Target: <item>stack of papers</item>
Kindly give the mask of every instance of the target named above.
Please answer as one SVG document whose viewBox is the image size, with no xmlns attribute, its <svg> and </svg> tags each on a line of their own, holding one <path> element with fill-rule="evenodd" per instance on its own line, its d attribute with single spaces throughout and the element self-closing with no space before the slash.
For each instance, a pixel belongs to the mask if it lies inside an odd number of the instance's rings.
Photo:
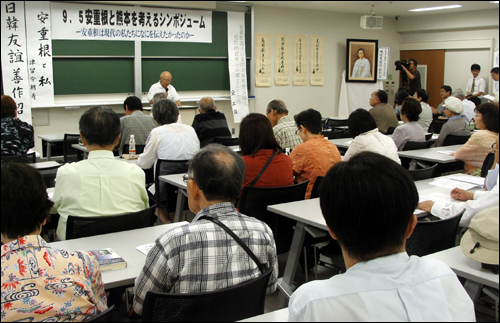
<svg viewBox="0 0 500 323">
<path fill-rule="evenodd" d="M 459 188 L 464 190 L 468 190 L 478 186 L 482 187 L 484 184 L 484 178 L 479 177 L 473 178 L 470 176 L 465 177 L 457 176 L 458 177 L 439 178 L 429 184 L 450 189 L 451 190 L 455 188 Z"/>
</svg>

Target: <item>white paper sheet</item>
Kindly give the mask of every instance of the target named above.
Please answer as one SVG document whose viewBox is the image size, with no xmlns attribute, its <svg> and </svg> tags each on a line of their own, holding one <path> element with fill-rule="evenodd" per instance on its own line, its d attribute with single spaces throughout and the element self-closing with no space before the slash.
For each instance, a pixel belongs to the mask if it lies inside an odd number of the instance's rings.
<svg viewBox="0 0 500 323">
<path fill-rule="evenodd" d="M 461 188 L 459 189 L 469 190 L 479 185 L 476 184 L 466 183 L 466 182 L 454 180 L 449 178 L 439 178 L 429 184 L 450 189 L 451 190 L 455 188 Z"/>
</svg>

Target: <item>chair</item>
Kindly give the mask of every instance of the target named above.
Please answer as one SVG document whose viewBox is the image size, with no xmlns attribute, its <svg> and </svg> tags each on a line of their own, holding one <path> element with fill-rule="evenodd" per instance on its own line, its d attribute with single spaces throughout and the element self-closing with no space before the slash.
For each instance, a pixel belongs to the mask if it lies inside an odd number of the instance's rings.
<svg viewBox="0 0 500 323">
<path fill-rule="evenodd" d="M 446 136 L 444 142 L 443 141 L 443 146 L 459 145 L 464 144 L 467 142 L 470 137 L 470 135 L 450 135 L 450 134 Z"/>
<path fill-rule="evenodd" d="M 92 316 L 88 316 L 82 321 L 85 322 L 113 322 L 113 315 L 115 311 L 115 309 L 114 305 L 113 305 L 109 307 L 104 311 L 98 314 Z"/>
<path fill-rule="evenodd" d="M 291 202 L 305 199 L 305 194 L 309 180 L 302 183 L 284 187 L 254 187 L 246 186 L 243 190 L 240 200 L 240 206 L 239 211 L 243 214 L 254 217 L 266 223 L 272 229 L 276 244 L 278 254 L 284 253 L 289 250 L 293 236 L 295 221 L 267 210 L 267 206 L 277 204 Z"/>
<path fill-rule="evenodd" d="M 153 206 L 146 209 L 136 212 L 122 215 L 110 216 L 82 217 L 69 215 L 67 220 L 66 237 L 67 240 L 72 239 L 110 233 L 143 228 L 153 226 L 156 217 L 154 213 L 156 206 Z"/>
<path fill-rule="evenodd" d="M 431 144 L 431 141 L 407 141 L 404 146 L 403 149 L 403 151 L 413 150 L 430 148 Z"/>
<path fill-rule="evenodd" d="M 239 145 L 239 138 L 225 137 L 214 137 L 214 139 L 213 143 L 218 143 L 225 146 L 235 146 Z"/>
<path fill-rule="evenodd" d="M 434 134 L 431 133 L 426 133 L 425 136 L 425 140 L 428 141 L 431 139 L 432 139 L 432 135 Z"/>
<path fill-rule="evenodd" d="M 155 192 L 154 197 L 157 208 L 168 208 L 169 204 L 175 206 L 177 195 L 175 193 L 176 189 L 175 187 L 159 180 L 159 176 L 173 174 L 182 174 L 187 173 L 188 169 L 188 164 L 189 160 L 169 160 L 159 159 L 156 161 L 155 172 L 154 171 L 155 177 L 154 183 L 155 187 Z"/>
<path fill-rule="evenodd" d="M 396 127 L 389 127 L 386 133 L 384 134 L 389 135 L 393 134 Z"/>
<path fill-rule="evenodd" d="M 319 187 L 324 177 L 325 176 L 317 176 L 317 177 L 314 184 L 312 189 L 310 198 L 312 199 L 315 198 L 319 197 Z"/>
<path fill-rule="evenodd" d="M 439 134 L 441 130 L 443 125 L 448 121 L 444 119 L 434 119 L 429 126 L 428 131 L 429 132 Z"/>
<path fill-rule="evenodd" d="M 407 168 L 407 171 L 413 179 L 414 181 L 432 178 L 436 169 L 437 168 L 439 164 L 437 163 L 434 165 L 426 168 L 409 170 Z"/>
<path fill-rule="evenodd" d="M 406 250 L 409 255 L 413 255 L 422 256 L 426 255 L 454 247 L 455 245 L 457 231 L 461 217 L 465 211 L 465 209 L 456 215 L 447 219 L 427 222 L 418 222 L 411 236 L 406 240 Z"/>
<path fill-rule="evenodd" d="M 51 166 L 53 167 L 42 168 L 38 169 L 40 172 L 44 180 L 45 184 L 47 188 L 55 187 L 55 179 L 57 174 L 58 168 L 62 165 Z"/>
<path fill-rule="evenodd" d="M 143 308 L 141 322 L 191 322 L 212 321 L 225 322 L 236 321 L 263 314 L 264 310 L 266 294 L 266 290 L 273 268 L 268 268 L 263 274 L 258 277 L 234 286 L 211 292 L 184 294 L 158 293 L 149 291 L 146 295 Z"/>
<path fill-rule="evenodd" d="M 140 154 L 143 153 L 145 146 L 146 145 L 136 145 L 136 154 Z M 129 144 L 124 144 L 122 151 L 123 154 L 128 154 L 129 152 Z"/>
<path fill-rule="evenodd" d="M 488 172 L 492 167 L 495 162 L 495 154 L 491 152 L 486 156 L 481 169 L 481 177 L 486 177 L 488 174 Z"/>
<path fill-rule="evenodd" d="M 352 138 L 352 136 L 350 130 L 346 129 L 344 129 L 342 134 L 341 138 Z"/>
<path fill-rule="evenodd" d="M 342 138 L 342 136 L 343 130 L 338 130 L 334 129 L 332 130 L 328 130 L 322 131 L 322 135 L 330 140 L 331 139 L 337 139 Z"/>
<path fill-rule="evenodd" d="M 79 143 L 80 135 L 78 134 L 69 134 L 65 133 L 64 135 L 63 144 L 63 149 L 64 163 L 74 162 L 78 161 L 78 150 L 72 147 L 73 144 L 77 144 Z"/>
<path fill-rule="evenodd" d="M 24 154 L 18 155 L 2 155 L 1 158 L 1 162 L 7 162 L 26 163 L 36 163 L 36 158 L 35 151 L 31 153 Z"/>
<path fill-rule="evenodd" d="M 348 126 L 348 119 L 337 119 L 325 118 L 327 119 L 323 122 L 325 130 L 326 129 L 333 129 L 341 127 L 345 127 Z"/>
</svg>

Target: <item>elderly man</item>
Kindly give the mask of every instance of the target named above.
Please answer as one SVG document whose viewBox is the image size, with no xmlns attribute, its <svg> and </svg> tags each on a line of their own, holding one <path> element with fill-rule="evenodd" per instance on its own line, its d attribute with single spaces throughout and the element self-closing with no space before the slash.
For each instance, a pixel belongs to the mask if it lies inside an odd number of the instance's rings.
<svg viewBox="0 0 500 323">
<path fill-rule="evenodd" d="M 462 102 L 458 99 L 454 97 L 448 97 L 444 103 L 444 114 L 448 117 L 448 121 L 444 124 L 439 134 L 439 137 L 433 147 L 438 147 L 443 146 L 444 142 L 446 138 L 449 134 L 453 135 L 470 136 L 470 131 L 468 123 L 461 117 L 462 112 L 463 114 L 464 108 Z"/>
<path fill-rule="evenodd" d="M 161 73 L 159 81 L 151 86 L 147 97 L 150 103 L 153 104 L 153 98 L 156 93 L 162 92 L 167 94 L 167 98 L 175 102 L 178 106 L 182 106 L 179 96 L 175 88 L 171 85 L 172 77 L 171 72 L 165 71 Z"/>
<path fill-rule="evenodd" d="M 466 96 L 462 89 L 458 88 L 453 92 L 452 96 L 457 98 L 462 101 L 463 107 L 464 107 L 464 111 L 462 112 L 461 116 L 468 124 L 474 117 L 475 119 L 475 111 L 474 111 L 476 107 L 474 103 L 466 98 Z"/>
<path fill-rule="evenodd" d="M 300 136 L 296 132 L 296 126 L 294 122 L 288 116 L 288 110 L 284 102 L 280 100 L 272 100 L 268 105 L 266 112 L 268 118 L 271 122 L 273 129 L 274 135 L 279 145 L 284 149 L 289 148 L 292 150 L 296 147 L 295 146 L 302 143 Z"/>
<path fill-rule="evenodd" d="M 168 230 L 156 239 L 153 247 L 147 255 L 145 266 L 135 282 L 134 311 L 141 315 L 145 298 L 148 291 L 175 293 L 196 293 L 214 291 L 236 285 L 261 275 L 257 265 L 242 247 L 214 221 L 218 220 L 230 229 L 247 244 L 264 267 L 273 268 L 268 287 L 268 293 L 274 292 L 276 286 L 278 273 L 276 248 L 271 229 L 264 223 L 256 219 L 240 214 L 233 204 L 239 194 L 244 178 L 245 165 L 243 159 L 227 147 L 217 144 L 211 144 L 199 151 L 193 158 L 186 176 L 189 208 L 196 215 L 191 223 Z"/>
<path fill-rule="evenodd" d="M 66 164 L 57 170 L 56 183 L 53 199 L 54 205 L 51 212 L 60 214 L 57 233 L 60 240 L 66 240 L 66 226 L 68 215 L 85 216 L 107 216 L 131 213 L 142 210 L 148 207 L 148 197 L 145 187 L 145 174 L 137 165 L 129 164 L 114 158 L 112 151 L 119 141 L 120 133 L 120 121 L 118 116 L 110 107 L 95 106 L 84 112 L 79 121 L 80 134 L 83 142 L 89 152 L 88 159 L 75 163 Z"/>
<path fill-rule="evenodd" d="M 193 121 L 192 126 L 196 132 L 200 142 L 200 147 L 203 147 L 213 142 L 215 137 L 231 137 L 231 133 L 228 127 L 227 121 L 223 113 L 218 111 L 214 101 L 211 97 L 205 97 L 200 100 L 198 110 L 200 114 L 196 115 Z"/>
<path fill-rule="evenodd" d="M 435 118 L 441 117 L 445 119 L 447 117 L 446 116 L 443 111 L 444 111 L 444 103 L 446 99 L 452 95 L 452 89 L 451 87 L 447 85 L 443 85 L 440 89 L 440 96 L 443 100 L 441 104 L 439 104 L 437 108 L 435 108 L 431 106 L 434 117 Z"/>
<path fill-rule="evenodd" d="M 372 94 L 369 102 L 372 109 L 368 110 L 375 120 L 378 128 L 380 132 L 386 134 L 391 126 L 395 128 L 399 125 L 395 110 L 393 108 L 391 105 L 387 104 L 388 100 L 388 96 L 386 92 L 382 90 L 376 90 Z"/>
</svg>

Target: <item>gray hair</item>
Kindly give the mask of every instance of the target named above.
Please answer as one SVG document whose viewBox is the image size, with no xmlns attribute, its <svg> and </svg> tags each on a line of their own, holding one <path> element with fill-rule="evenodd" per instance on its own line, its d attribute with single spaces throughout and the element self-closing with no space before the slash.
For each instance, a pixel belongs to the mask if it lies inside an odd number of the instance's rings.
<svg viewBox="0 0 500 323">
<path fill-rule="evenodd" d="M 283 101 L 279 100 L 275 99 L 277 100 L 273 100 L 269 103 L 267 108 L 266 111 L 268 114 L 270 111 L 271 110 L 275 110 L 277 114 L 283 114 L 288 115 L 288 110 L 286 105 Z"/>
<path fill-rule="evenodd" d="M 196 183 L 208 201 L 216 201 L 235 202 L 241 190 L 245 175 L 245 163 L 242 157 L 227 147 L 219 144 L 210 144 L 199 151 L 190 161 L 189 166 L 188 173 Z"/>
<path fill-rule="evenodd" d="M 175 123 L 177 122 L 179 114 L 179 110 L 176 104 L 172 101 L 168 99 L 161 99 L 153 104 L 152 113 L 155 120 L 161 125 Z"/>
<path fill-rule="evenodd" d="M 210 97 L 205 97 L 201 99 L 199 103 L 199 107 L 202 112 L 205 112 L 212 109 L 215 109 L 215 104 L 214 100 Z"/>
<path fill-rule="evenodd" d="M 465 94 L 462 89 L 459 88 L 455 90 L 452 94 L 452 96 L 453 96 L 460 99 L 465 99 Z"/>
<path fill-rule="evenodd" d="M 162 99 L 167 99 L 168 97 L 166 93 L 164 92 L 158 92 L 160 93 L 156 93 L 153 97 L 153 104 L 158 101 Z"/>
</svg>

